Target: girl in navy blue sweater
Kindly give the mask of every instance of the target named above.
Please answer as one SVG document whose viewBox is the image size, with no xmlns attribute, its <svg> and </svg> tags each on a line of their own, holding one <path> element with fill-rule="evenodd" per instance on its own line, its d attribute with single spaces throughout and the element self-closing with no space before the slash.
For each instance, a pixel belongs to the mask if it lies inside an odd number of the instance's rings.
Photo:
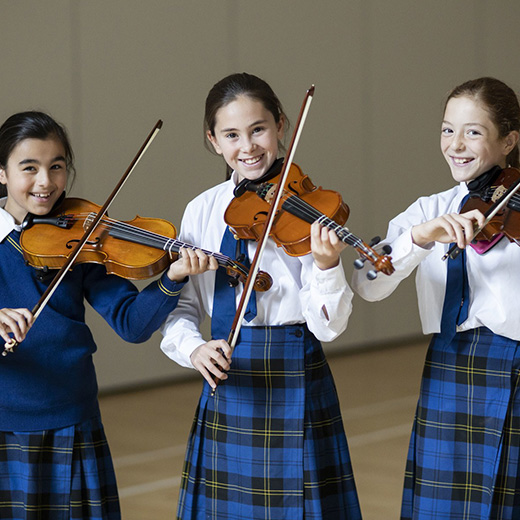
<svg viewBox="0 0 520 520">
<path fill-rule="evenodd" d="M 7 196 L 0 199 L 0 335 L 6 343 L 14 337 L 20 344 L 14 353 L 0 359 L 0 519 L 120 519 L 120 511 L 114 471 L 99 413 L 96 378 L 92 357 L 97 348 L 85 320 L 85 298 L 124 340 L 137 343 L 147 340 L 175 307 L 186 276 L 217 268 L 216 261 L 199 251 L 184 251 L 163 275 L 140 292 L 129 280 L 107 274 L 103 266 L 92 264 L 78 264 L 65 277 L 36 322 L 27 307 L 37 303 L 49 282 L 40 280 L 35 269 L 25 264 L 19 243 L 21 223 L 28 212 L 38 215 L 47 215 L 74 176 L 73 155 L 66 131 L 49 116 L 39 112 L 24 112 L 12 116 L 0 127 L 0 182 Z"/>
</svg>

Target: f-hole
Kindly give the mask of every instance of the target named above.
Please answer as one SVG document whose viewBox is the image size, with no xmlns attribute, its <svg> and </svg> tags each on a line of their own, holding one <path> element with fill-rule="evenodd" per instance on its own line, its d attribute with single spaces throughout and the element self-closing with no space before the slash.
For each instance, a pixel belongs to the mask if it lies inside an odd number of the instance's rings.
<svg viewBox="0 0 520 520">
<path fill-rule="evenodd" d="M 66 246 L 68 249 L 72 249 L 81 240 L 75 239 L 73 239 L 68 242 L 67 242 Z M 100 237 L 95 237 L 97 238 L 93 241 L 87 241 L 84 245 L 97 246 L 100 242 Z"/>
</svg>

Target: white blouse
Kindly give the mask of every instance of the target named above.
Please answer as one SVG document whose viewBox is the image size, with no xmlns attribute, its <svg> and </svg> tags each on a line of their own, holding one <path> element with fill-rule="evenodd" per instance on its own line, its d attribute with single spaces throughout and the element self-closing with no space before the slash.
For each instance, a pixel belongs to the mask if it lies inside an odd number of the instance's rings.
<svg viewBox="0 0 520 520">
<path fill-rule="evenodd" d="M 378 301 L 390 295 L 401 281 L 412 273 L 417 266 L 416 285 L 422 329 L 425 334 L 440 332 L 440 327 L 447 277 L 447 261 L 443 261 L 442 257 L 448 249 L 449 245 L 436 242 L 428 248 L 421 248 L 413 243 L 411 235 L 411 227 L 448 213 L 456 213 L 464 196 L 469 192 L 465 182 L 451 189 L 428 197 L 421 197 L 405 211 L 393 219 L 389 224 L 387 236 L 381 244 L 390 244 L 392 248 L 391 258 L 396 272 L 389 276 L 379 276 L 376 280 L 367 281 L 363 270 L 354 273 L 352 283 L 353 289 L 365 299 L 371 301 Z M 471 246 L 467 247 L 467 268 L 470 291 L 469 318 L 456 329 L 460 331 L 485 326 L 495 333 L 516 340 L 520 340 L 520 247 L 505 237 L 484 255 L 479 255 Z"/>
</svg>

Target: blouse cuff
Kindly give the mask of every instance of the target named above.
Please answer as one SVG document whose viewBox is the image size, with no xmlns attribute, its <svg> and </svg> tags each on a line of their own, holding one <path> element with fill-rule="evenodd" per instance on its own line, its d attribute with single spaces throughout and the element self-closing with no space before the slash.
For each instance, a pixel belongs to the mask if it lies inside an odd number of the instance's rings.
<svg viewBox="0 0 520 520">
<path fill-rule="evenodd" d="M 343 289 L 347 283 L 343 267 L 341 261 L 337 266 L 324 270 L 319 269 L 313 261 L 312 272 L 312 282 L 315 286 L 320 294 L 324 294 L 335 293 Z"/>
<path fill-rule="evenodd" d="M 205 342 L 199 338 L 193 337 L 195 338 L 187 338 L 183 340 L 180 348 L 171 347 L 163 340 L 161 348 L 166 355 L 181 366 L 194 369 L 194 367 L 191 361 L 191 355 L 194 351 L 197 348 Z"/>
<path fill-rule="evenodd" d="M 412 237 L 411 228 L 406 232 L 401 234 L 392 244 L 392 251 L 390 255 L 394 263 L 401 262 L 405 265 L 417 265 L 432 252 L 432 248 L 423 248 L 414 243 Z"/>
</svg>

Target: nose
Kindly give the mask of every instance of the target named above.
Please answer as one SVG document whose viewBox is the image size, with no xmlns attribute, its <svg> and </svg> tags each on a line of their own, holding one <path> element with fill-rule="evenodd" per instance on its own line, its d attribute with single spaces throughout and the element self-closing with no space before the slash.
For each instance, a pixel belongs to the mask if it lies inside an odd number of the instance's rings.
<svg viewBox="0 0 520 520">
<path fill-rule="evenodd" d="M 458 133 L 456 133 L 455 135 L 454 133 L 451 143 L 451 148 L 456 151 L 459 151 L 463 149 L 465 145 L 464 144 L 464 140 L 462 135 Z"/>
<path fill-rule="evenodd" d="M 246 153 L 250 153 L 254 151 L 256 147 L 256 145 L 251 137 L 244 137 L 242 141 L 242 143 L 241 147 L 242 151 Z"/>
<path fill-rule="evenodd" d="M 36 181 L 39 186 L 48 186 L 50 183 L 50 176 L 49 171 L 45 168 L 41 168 L 38 172 Z"/>
</svg>

